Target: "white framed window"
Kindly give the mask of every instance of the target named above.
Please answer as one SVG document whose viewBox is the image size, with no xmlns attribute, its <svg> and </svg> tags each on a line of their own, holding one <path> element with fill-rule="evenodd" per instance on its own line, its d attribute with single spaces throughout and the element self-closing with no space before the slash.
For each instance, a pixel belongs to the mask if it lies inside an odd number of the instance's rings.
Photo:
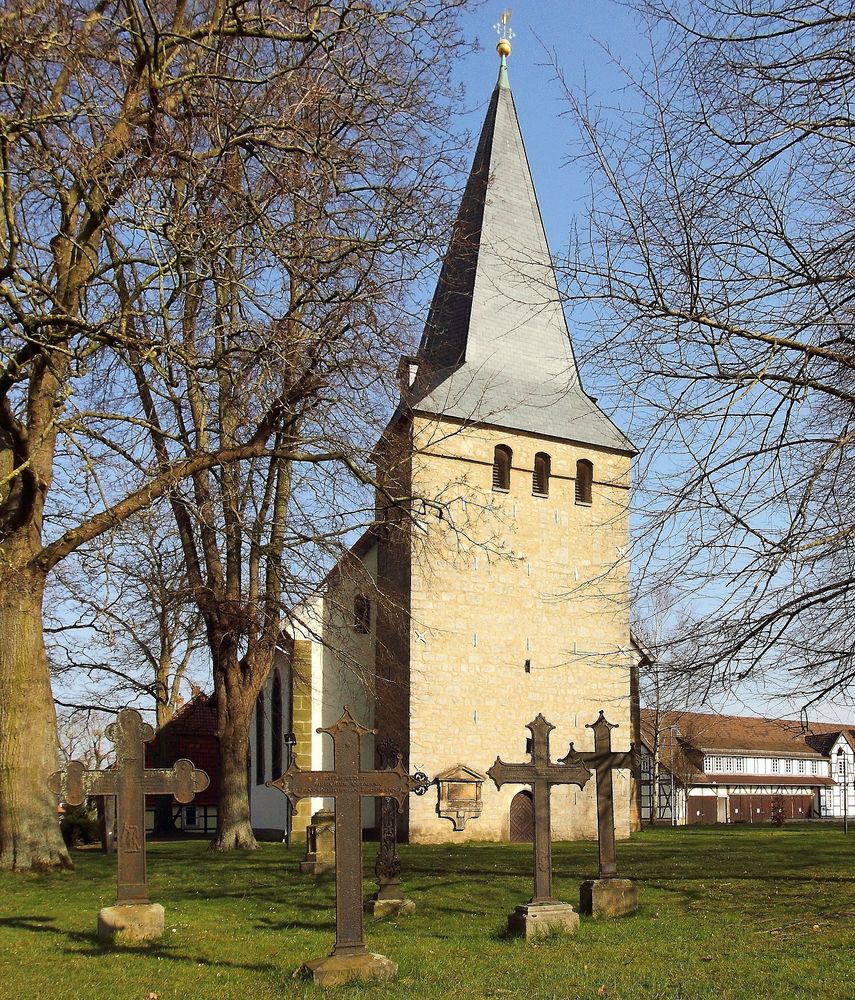
<svg viewBox="0 0 855 1000">
<path fill-rule="evenodd" d="M 725 757 L 723 761 L 725 771 L 730 772 L 733 768 L 733 762 L 731 757 Z"/>
<path fill-rule="evenodd" d="M 811 773 L 814 775 L 818 774 L 818 762 L 815 760 L 811 760 Z"/>
<path fill-rule="evenodd" d="M 806 768 L 806 762 L 803 760 L 798 760 L 798 774 L 805 774 Z"/>
<path fill-rule="evenodd" d="M 780 771 L 780 760 L 774 757 L 771 762 L 771 772 L 774 774 L 778 774 Z"/>
<path fill-rule="evenodd" d="M 792 774 L 793 770 L 793 761 L 790 759 L 786 759 L 784 763 L 785 763 L 785 773 Z"/>
<path fill-rule="evenodd" d="M 744 772 L 745 768 L 745 757 L 735 757 L 734 760 L 734 770 L 737 772 Z"/>
</svg>

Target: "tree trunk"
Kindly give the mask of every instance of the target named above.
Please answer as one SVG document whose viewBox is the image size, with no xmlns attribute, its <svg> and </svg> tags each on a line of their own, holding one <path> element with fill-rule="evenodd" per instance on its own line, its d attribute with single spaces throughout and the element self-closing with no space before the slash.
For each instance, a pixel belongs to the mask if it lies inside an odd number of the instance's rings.
<svg viewBox="0 0 855 1000">
<path fill-rule="evenodd" d="M 258 845 L 251 827 L 248 776 L 250 710 L 246 710 L 243 693 L 232 690 L 234 685 L 215 681 L 215 687 L 217 702 L 219 747 L 220 787 L 217 823 L 217 832 L 210 845 L 213 851 L 256 850 Z"/>
<path fill-rule="evenodd" d="M 25 564 L 0 551 L 2 578 L 0 582 L 0 869 L 23 870 L 72 865 L 60 833 L 56 797 L 47 788 L 48 776 L 58 768 L 55 712 L 43 636 L 42 607 L 46 574 Z"/>
</svg>

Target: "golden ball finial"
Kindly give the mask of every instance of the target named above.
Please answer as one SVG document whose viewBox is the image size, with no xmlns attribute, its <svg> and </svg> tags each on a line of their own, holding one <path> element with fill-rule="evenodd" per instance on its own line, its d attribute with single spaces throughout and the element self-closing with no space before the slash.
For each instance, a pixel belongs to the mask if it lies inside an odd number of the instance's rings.
<svg viewBox="0 0 855 1000">
<path fill-rule="evenodd" d="M 506 9 L 502 13 L 494 29 L 499 37 L 499 41 L 497 47 L 497 51 L 503 60 L 511 54 L 511 40 L 516 36 L 510 25 L 512 13 L 510 9 Z"/>
</svg>

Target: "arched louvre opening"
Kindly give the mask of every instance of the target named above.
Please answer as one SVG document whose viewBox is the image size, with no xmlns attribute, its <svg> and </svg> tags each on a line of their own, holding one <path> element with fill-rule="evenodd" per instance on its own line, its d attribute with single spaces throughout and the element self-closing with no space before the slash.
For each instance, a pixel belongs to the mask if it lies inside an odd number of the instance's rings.
<svg viewBox="0 0 855 1000">
<path fill-rule="evenodd" d="M 265 744 L 264 721 L 265 712 L 264 695 L 263 687 L 257 697 L 255 709 L 255 749 L 256 753 L 255 766 L 256 775 L 255 776 L 256 784 L 265 784 Z"/>
<path fill-rule="evenodd" d="M 361 594 L 357 594 L 354 599 L 354 623 L 355 631 L 359 634 L 370 634 L 371 628 L 371 603 L 368 597 Z"/>
<path fill-rule="evenodd" d="M 272 778 L 276 780 L 283 772 L 282 762 L 283 746 L 282 684 L 279 671 L 275 670 L 272 685 L 271 728 L 271 756 Z"/>
<path fill-rule="evenodd" d="M 551 459 L 549 455 L 541 452 L 535 455 L 533 475 L 532 490 L 533 495 L 544 497 L 548 496 L 549 492 L 549 483 L 551 472 Z"/>
<path fill-rule="evenodd" d="M 508 491 L 510 488 L 510 481 L 512 458 L 512 450 L 508 447 L 504 445 L 497 445 L 494 451 L 494 456 L 492 482 L 492 489 L 500 491 Z"/>
<path fill-rule="evenodd" d="M 590 504 L 592 500 L 593 466 L 589 460 L 585 459 L 580 459 L 576 465 L 575 498 L 576 504 Z"/>
</svg>

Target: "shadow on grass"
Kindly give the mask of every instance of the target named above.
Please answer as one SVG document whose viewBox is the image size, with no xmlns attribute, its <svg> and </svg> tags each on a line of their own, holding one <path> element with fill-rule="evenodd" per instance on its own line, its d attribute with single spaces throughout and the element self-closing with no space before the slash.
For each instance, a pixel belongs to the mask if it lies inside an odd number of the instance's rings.
<svg viewBox="0 0 855 1000">
<path fill-rule="evenodd" d="M 38 915 L 26 916 L 8 917 L 0 918 L 0 927 L 4 926 L 17 929 L 30 931 L 38 933 L 62 933 L 61 930 L 53 926 L 46 925 L 52 925 L 55 919 L 54 917 Z"/>
<path fill-rule="evenodd" d="M 306 920 L 283 919 L 275 921 L 264 916 L 254 922 L 254 929 L 282 932 L 297 929 L 303 929 L 313 931 L 335 931 L 336 924 L 334 919 L 330 919 L 313 922 Z"/>
<path fill-rule="evenodd" d="M 68 931 L 54 925 L 54 918 L 40 915 L 21 916 L 0 918 L 0 926 L 38 933 L 49 933 L 65 938 L 70 944 L 62 950 L 67 954 L 85 958 L 100 958 L 108 954 L 137 955 L 159 958 L 191 965 L 204 965 L 260 972 L 272 972 L 277 968 L 271 963 L 242 963 L 219 958 L 212 961 L 208 955 L 195 956 L 178 952 L 158 942 L 119 945 L 102 942 L 95 932 Z M 306 925 L 311 929 L 320 925 Z M 302 926 L 297 923 L 289 926 Z"/>
</svg>

